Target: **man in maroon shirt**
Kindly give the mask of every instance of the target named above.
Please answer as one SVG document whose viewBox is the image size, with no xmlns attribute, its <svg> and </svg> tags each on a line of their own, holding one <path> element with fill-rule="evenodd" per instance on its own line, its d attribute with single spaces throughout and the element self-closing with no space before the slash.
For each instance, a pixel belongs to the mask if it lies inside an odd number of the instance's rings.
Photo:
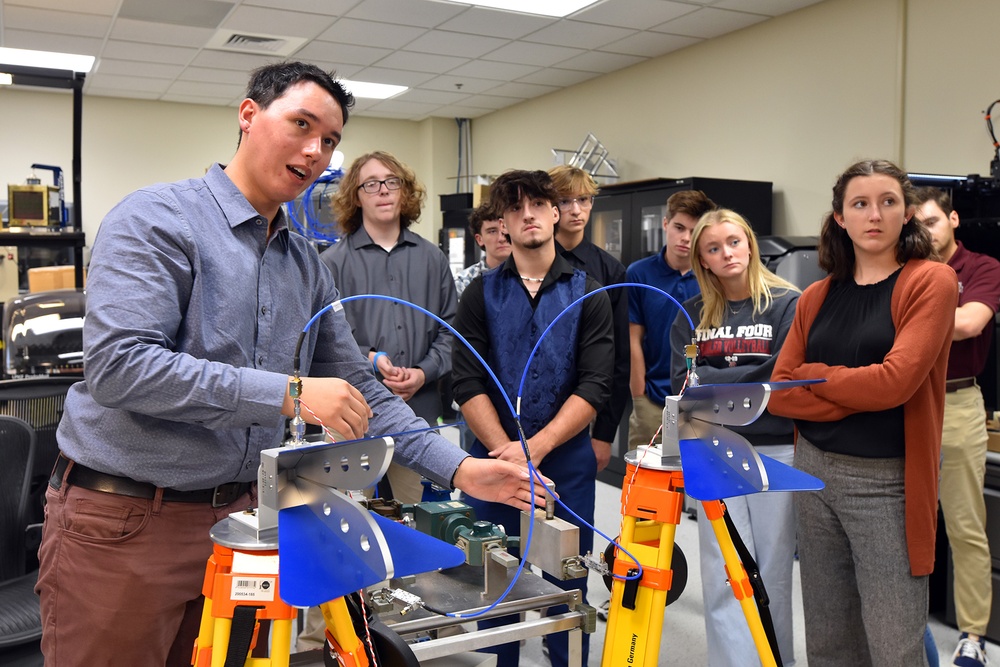
<svg viewBox="0 0 1000 667">
<path fill-rule="evenodd" d="M 960 639 L 954 655 L 954 664 L 963 667 L 980 667 L 986 663 L 983 636 L 990 618 L 992 597 L 991 558 L 985 530 L 985 508 L 983 492 L 987 445 L 983 395 L 975 379 L 984 369 L 994 327 L 994 317 L 1000 306 L 1000 262 L 989 256 L 969 251 L 954 236 L 960 219 L 952 206 L 950 196 L 935 188 L 922 188 L 917 191 L 918 208 L 917 217 L 932 234 L 935 249 L 943 260 L 956 271 L 959 281 L 959 299 L 947 373 L 940 487 L 940 500 L 954 564 L 954 595 Z"/>
</svg>

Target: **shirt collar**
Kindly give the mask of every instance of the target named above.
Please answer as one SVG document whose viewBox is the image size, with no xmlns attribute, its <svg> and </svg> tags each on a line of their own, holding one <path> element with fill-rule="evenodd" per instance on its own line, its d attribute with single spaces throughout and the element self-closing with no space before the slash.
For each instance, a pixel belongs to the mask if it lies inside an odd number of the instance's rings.
<svg viewBox="0 0 1000 667">
<path fill-rule="evenodd" d="M 357 249 L 373 245 L 377 245 L 371 238 L 367 231 L 362 224 L 354 233 L 350 234 L 347 238 L 349 244 L 352 249 Z M 399 237 L 397 239 L 396 245 L 417 245 L 420 237 L 407 228 L 401 230 Z"/>
<path fill-rule="evenodd" d="M 664 270 L 670 274 L 675 274 L 683 278 L 694 277 L 694 272 L 690 268 L 687 273 L 682 273 L 668 264 L 665 257 L 666 251 L 666 245 L 664 245 L 658 253 L 657 256 L 658 262 Z"/>
<path fill-rule="evenodd" d="M 947 264 L 957 271 L 962 267 L 968 258 L 969 252 L 964 247 L 961 241 L 956 241 L 956 249 L 952 256 L 948 261 Z"/>
<path fill-rule="evenodd" d="M 204 180 L 219 205 L 231 228 L 235 228 L 248 222 L 254 222 L 261 220 L 266 224 L 271 223 L 254 208 L 225 172 L 221 164 L 216 163 L 205 173 Z M 279 207 L 274 223 L 275 236 L 280 239 L 282 243 L 287 244 L 288 224 L 283 207 Z"/>
<path fill-rule="evenodd" d="M 563 258 L 557 251 L 555 258 L 544 279 L 544 285 L 557 280 L 564 274 L 573 275 L 574 269 L 565 258 Z M 514 278 L 520 279 L 520 274 L 514 260 L 513 252 L 499 268 L 502 271 L 509 272 Z"/>
</svg>

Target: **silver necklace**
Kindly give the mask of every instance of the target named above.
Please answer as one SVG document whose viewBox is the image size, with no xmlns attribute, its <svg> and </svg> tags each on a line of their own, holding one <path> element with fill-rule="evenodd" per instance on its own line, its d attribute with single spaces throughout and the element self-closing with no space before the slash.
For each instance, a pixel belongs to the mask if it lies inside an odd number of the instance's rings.
<svg viewBox="0 0 1000 667">
<path fill-rule="evenodd" d="M 541 283 L 544 281 L 544 277 L 540 278 L 536 278 L 528 277 L 523 275 L 519 275 L 520 279 L 524 281 L 532 282 L 537 283 Z"/>
<path fill-rule="evenodd" d="M 747 300 L 744 299 L 738 309 L 733 308 L 730 301 L 726 300 L 727 307 L 730 312 L 733 316 L 740 314 L 747 304 L 746 303 Z"/>
</svg>

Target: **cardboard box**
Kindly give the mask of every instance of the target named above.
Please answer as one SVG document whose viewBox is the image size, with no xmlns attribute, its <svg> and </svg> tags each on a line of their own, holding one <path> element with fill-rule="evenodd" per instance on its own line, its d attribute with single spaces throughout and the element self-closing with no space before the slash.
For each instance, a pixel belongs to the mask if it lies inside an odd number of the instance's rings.
<svg viewBox="0 0 1000 667">
<path fill-rule="evenodd" d="M 1000 432 L 996 431 L 988 431 L 988 450 L 993 452 L 1000 453 Z"/>
<path fill-rule="evenodd" d="M 478 206 L 489 199 L 490 184 L 473 184 L 473 199 L 472 204 L 474 208 Z"/>
<path fill-rule="evenodd" d="M 34 293 L 58 289 L 75 288 L 74 266 L 56 266 L 52 267 L 40 267 L 28 269 L 29 292 Z M 86 274 L 84 270 L 84 283 L 86 279 Z"/>
</svg>

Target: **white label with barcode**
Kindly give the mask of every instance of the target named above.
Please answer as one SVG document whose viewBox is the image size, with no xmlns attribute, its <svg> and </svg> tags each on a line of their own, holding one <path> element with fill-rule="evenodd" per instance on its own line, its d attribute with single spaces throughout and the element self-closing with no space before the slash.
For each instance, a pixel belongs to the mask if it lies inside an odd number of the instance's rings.
<svg viewBox="0 0 1000 667">
<path fill-rule="evenodd" d="M 231 593 L 231 600 L 244 600 L 273 601 L 276 587 L 276 579 L 264 577 L 232 577 Z"/>
</svg>

